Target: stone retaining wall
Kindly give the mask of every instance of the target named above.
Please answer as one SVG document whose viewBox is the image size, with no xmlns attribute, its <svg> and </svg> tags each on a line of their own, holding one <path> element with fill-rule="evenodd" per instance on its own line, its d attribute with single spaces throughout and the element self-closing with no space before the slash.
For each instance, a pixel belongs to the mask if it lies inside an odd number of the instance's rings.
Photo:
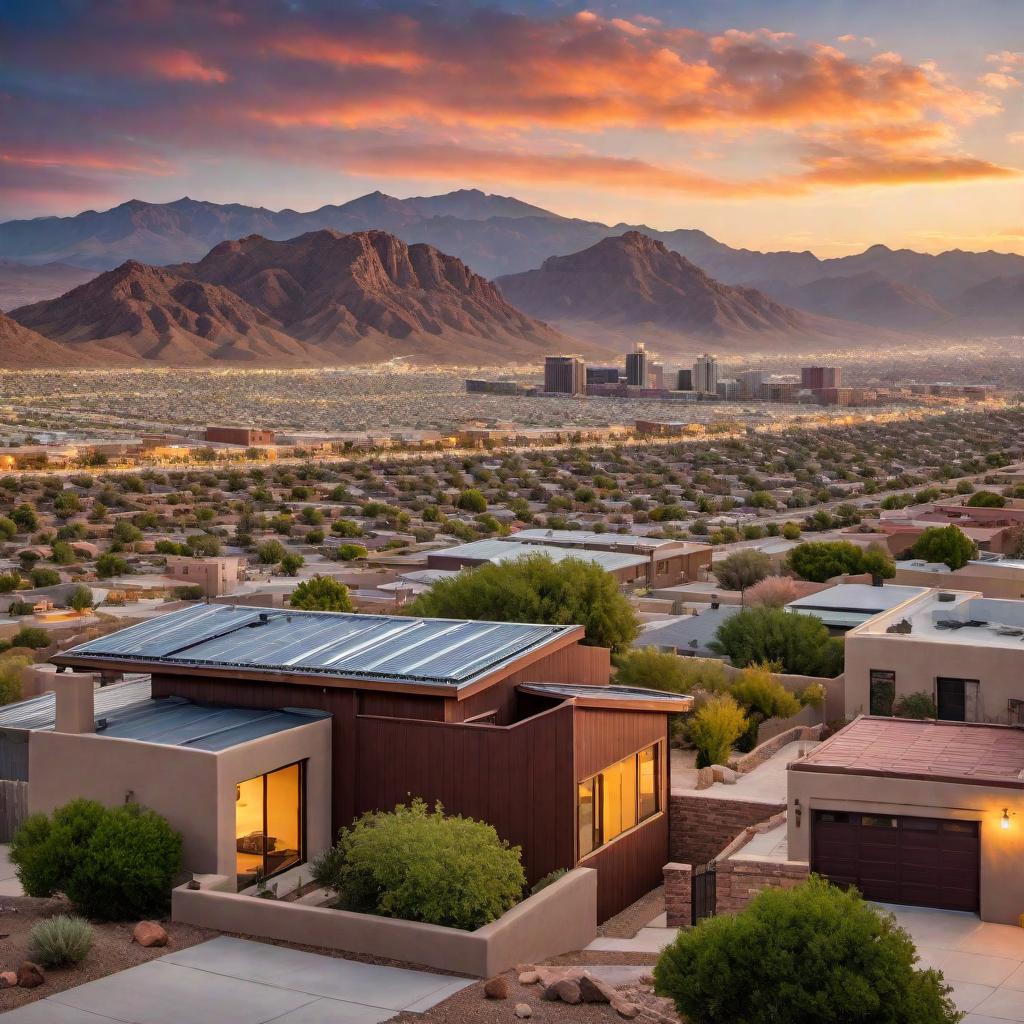
<svg viewBox="0 0 1024 1024">
<path fill-rule="evenodd" d="M 765 762 L 789 743 L 804 740 L 813 742 L 820 738 L 823 726 L 819 725 L 798 725 L 774 736 L 747 753 L 730 760 L 729 767 L 743 773 L 749 772 Z"/>
<path fill-rule="evenodd" d="M 670 856 L 673 861 L 685 864 L 698 865 L 709 863 L 747 828 L 785 810 L 786 804 L 769 804 L 684 793 L 673 793 L 670 798 Z"/>
</svg>

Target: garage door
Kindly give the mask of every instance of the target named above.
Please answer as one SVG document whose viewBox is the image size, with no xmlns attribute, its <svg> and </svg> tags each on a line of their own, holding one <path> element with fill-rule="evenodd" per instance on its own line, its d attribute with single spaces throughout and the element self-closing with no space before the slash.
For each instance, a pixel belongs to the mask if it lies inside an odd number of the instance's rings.
<svg viewBox="0 0 1024 1024">
<path fill-rule="evenodd" d="M 869 900 L 977 912 L 979 904 L 979 873 L 980 839 L 978 822 L 816 810 L 813 821 L 811 869 L 840 885 L 854 885 Z"/>
</svg>

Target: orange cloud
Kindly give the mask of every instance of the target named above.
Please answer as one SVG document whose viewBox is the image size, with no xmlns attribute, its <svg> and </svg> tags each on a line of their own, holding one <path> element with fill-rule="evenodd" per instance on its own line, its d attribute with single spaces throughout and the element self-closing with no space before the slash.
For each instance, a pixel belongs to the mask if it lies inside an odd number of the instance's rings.
<svg viewBox="0 0 1024 1024">
<path fill-rule="evenodd" d="M 173 173 L 172 165 L 159 158 L 141 159 L 137 156 L 124 156 L 109 152 L 90 152 L 67 150 L 26 151 L 7 148 L 0 155 L 0 163 L 25 167 L 52 168 L 71 168 L 92 171 L 106 171 L 160 175 Z"/>
<path fill-rule="evenodd" d="M 207 84 L 222 84 L 228 81 L 229 75 L 220 68 L 204 61 L 199 55 L 186 50 L 174 49 L 148 54 L 145 58 L 145 66 L 160 77 L 172 80 L 197 82 Z"/>
<path fill-rule="evenodd" d="M 332 39 L 321 36 L 307 35 L 285 37 L 273 43 L 273 47 L 277 52 L 290 57 L 342 67 L 361 67 L 372 66 L 403 71 L 414 71 L 423 67 L 426 59 L 423 54 L 399 47 L 378 43 L 370 45 L 353 40 Z"/>
<path fill-rule="evenodd" d="M 1019 87 L 1021 83 L 1019 80 L 1011 75 L 1001 72 L 989 72 L 979 78 L 980 83 L 989 87 L 1003 91 Z"/>
</svg>

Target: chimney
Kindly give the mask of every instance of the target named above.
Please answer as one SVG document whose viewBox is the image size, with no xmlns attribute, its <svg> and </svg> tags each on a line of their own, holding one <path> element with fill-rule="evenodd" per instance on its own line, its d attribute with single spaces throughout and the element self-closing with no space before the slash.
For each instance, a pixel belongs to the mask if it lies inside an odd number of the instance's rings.
<svg viewBox="0 0 1024 1024">
<path fill-rule="evenodd" d="M 94 707 L 94 695 L 95 677 L 94 673 L 58 672 L 53 675 L 53 686 L 56 696 L 56 710 L 55 731 L 60 733 L 79 734 L 95 732 Z"/>
</svg>

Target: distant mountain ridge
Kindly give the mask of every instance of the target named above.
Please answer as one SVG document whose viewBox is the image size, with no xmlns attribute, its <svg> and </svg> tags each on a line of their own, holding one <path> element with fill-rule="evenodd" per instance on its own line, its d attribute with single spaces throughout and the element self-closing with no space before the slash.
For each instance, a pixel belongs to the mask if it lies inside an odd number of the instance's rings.
<svg viewBox="0 0 1024 1024">
<path fill-rule="evenodd" d="M 217 245 L 199 262 L 157 267 L 130 260 L 59 297 L 13 310 L 10 316 L 22 326 L 72 350 L 122 361 L 199 366 L 218 361 L 255 362 L 271 365 L 313 365 L 377 362 L 400 356 L 440 363 L 472 363 L 484 357 L 495 361 L 538 360 L 542 354 L 572 344 L 561 333 L 513 308 L 494 285 L 457 260 L 423 244 L 410 246 L 384 231 L 344 234 L 323 230 L 280 242 L 254 235 Z"/>
<path fill-rule="evenodd" d="M 340 205 L 328 205 L 306 212 L 204 202 L 186 198 L 162 205 L 133 200 L 104 212 L 88 211 L 73 217 L 47 217 L 0 224 L 0 257 L 35 264 L 58 261 L 93 270 L 109 269 L 131 259 L 156 266 L 200 260 L 210 248 L 227 239 L 257 234 L 274 241 L 324 229 L 346 233 L 382 229 L 410 244 L 424 243 L 460 259 L 478 273 L 491 278 L 538 269 L 547 258 L 581 252 L 605 238 L 639 230 L 691 261 L 723 285 L 752 286 L 779 302 L 817 314 L 900 331 L 966 333 L 979 329 L 1020 331 L 1024 300 L 1012 286 L 991 286 L 998 306 L 985 308 L 987 282 L 1024 277 L 1024 256 L 1011 253 L 951 251 L 934 255 L 877 245 L 854 255 L 824 260 L 807 251 L 761 252 L 731 247 L 696 229 L 659 230 L 643 225 L 607 224 L 561 216 L 511 197 L 489 195 L 477 189 L 462 189 L 445 195 L 402 199 L 375 192 Z"/>
</svg>

